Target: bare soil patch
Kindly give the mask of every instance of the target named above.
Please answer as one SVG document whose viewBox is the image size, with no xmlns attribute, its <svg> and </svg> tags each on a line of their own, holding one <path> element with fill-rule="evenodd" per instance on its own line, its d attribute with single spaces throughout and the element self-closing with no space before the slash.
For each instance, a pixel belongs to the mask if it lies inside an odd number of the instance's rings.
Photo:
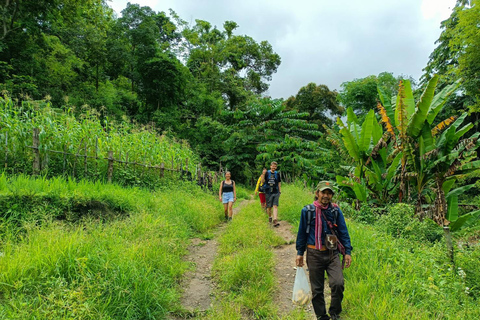
<svg viewBox="0 0 480 320">
<path fill-rule="evenodd" d="M 275 269 L 277 280 L 277 286 L 278 290 L 275 292 L 274 301 L 279 311 L 279 316 L 283 317 L 296 308 L 292 301 L 293 287 L 295 279 L 296 269 L 295 258 L 296 260 L 296 249 L 295 247 L 296 235 L 292 233 L 292 226 L 288 223 L 284 221 L 280 221 L 280 226 L 275 229 L 276 233 L 284 239 L 286 244 L 275 248 L 274 251 L 276 258 L 276 265 Z M 313 320 L 315 317 L 311 303 L 305 307 L 312 315 Z"/>
</svg>

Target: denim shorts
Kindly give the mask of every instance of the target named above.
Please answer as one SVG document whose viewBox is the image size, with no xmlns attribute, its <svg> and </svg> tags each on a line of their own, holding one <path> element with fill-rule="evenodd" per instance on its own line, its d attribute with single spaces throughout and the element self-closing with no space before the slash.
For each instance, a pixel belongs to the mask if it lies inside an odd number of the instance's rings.
<svg viewBox="0 0 480 320">
<path fill-rule="evenodd" d="M 226 192 L 222 193 L 222 203 L 225 204 L 229 202 L 234 202 L 234 193 L 232 192 Z"/>
</svg>

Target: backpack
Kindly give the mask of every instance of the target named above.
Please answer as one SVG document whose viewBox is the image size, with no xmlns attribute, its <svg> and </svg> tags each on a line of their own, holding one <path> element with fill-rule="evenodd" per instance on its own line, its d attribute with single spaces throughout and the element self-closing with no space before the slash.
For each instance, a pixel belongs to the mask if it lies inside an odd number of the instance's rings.
<svg viewBox="0 0 480 320">
<path fill-rule="evenodd" d="M 264 192 L 270 191 L 270 187 L 267 182 L 268 182 L 269 178 L 270 180 L 271 173 L 270 169 L 269 171 L 267 171 L 264 184 L 263 185 L 259 187 L 259 191 Z M 274 178 L 276 182 L 277 180 L 277 171 L 274 172 Z"/>
<path fill-rule="evenodd" d="M 305 206 L 307 209 L 307 222 L 306 233 L 308 234 L 310 230 L 310 227 L 312 219 L 316 212 L 315 206 L 312 204 Z M 336 204 L 332 204 L 332 205 L 334 208 L 334 219 L 333 223 L 335 226 L 337 221 L 338 215 L 338 207 Z"/>
</svg>

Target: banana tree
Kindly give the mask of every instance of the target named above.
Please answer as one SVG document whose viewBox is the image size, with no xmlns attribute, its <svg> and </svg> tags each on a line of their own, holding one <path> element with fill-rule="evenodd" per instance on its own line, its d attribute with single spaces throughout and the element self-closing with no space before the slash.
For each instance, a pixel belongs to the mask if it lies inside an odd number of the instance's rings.
<svg viewBox="0 0 480 320">
<path fill-rule="evenodd" d="M 379 166 L 376 171 L 366 166 L 372 163 L 372 153 L 378 153 L 379 146 L 383 146 L 383 132 L 381 126 L 376 119 L 374 111 L 370 110 L 361 125 L 352 108 L 347 108 L 347 125 L 339 117 L 336 122 L 340 128 L 340 133 L 342 136 L 343 144 L 348 152 L 348 154 L 354 162 L 356 166 L 352 169 L 349 179 L 338 175 L 336 179 L 339 185 L 349 187 L 355 194 L 357 199 L 361 201 L 366 202 L 368 198 L 368 189 L 372 192 L 369 194 L 381 201 L 377 193 L 379 187 L 377 186 L 382 174 Z M 365 179 L 368 175 L 371 179 Z"/>
<path fill-rule="evenodd" d="M 415 180 L 412 185 L 417 196 L 417 203 L 416 210 L 421 217 L 425 188 L 433 179 L 426 171 L 426 164 L 428 160 L 426 156 L 434 147 L 434 136 L 453 122 L 454 118 L 450 118 L 443 121 L 438 126 L 433 126 L 436 115 L 441 111 L 447 99 L 459 86 L 459 81 L 447 87 L 435 96 L 434 93 L 439 78 L 436 74 L 428 83 L 417 104 L 415 104 L 410 82 L 406 80 L 400 82 L 398 95 L 395 100 L 395 106 L 386 96 L 382 89 L 378 88 L 379 96 L 382 103 L 377 105 L 383 123 L 397 150 L 402 153 L 401 164 L 399 179 L 400 183 L 399 189 L 399 202 L 402 202 L 407 191 L 408 180 Z"/>
</svg>

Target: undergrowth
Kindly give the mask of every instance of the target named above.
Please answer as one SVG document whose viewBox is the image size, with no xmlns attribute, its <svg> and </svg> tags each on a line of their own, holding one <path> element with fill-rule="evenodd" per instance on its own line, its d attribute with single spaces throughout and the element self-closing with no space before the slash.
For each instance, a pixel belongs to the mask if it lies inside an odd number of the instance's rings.
<svg viewBox="0 0 480 320">
<path fill-rule="evenodd" d="M 47 180 L 21 177 L 8 179 L 2 176 L 0 190 L 3 202 L 22 197 L 31 201 L 11 208 L 7 218 L 2 211 L 0 250 L 0 319 L 156 319 L 165 318 L 166 314 L 179 308 L 179 280 L 189 266 L 183 260 L 189 239 L 194 236 L 207 237 L 212 228 L 221 221 L 221 212 L 214 198 L 193 185 L 177 183 L 168 190 L 162 190 L 153 193 L 136 188 L 123 188 L 113 185 L 84 182 L 77 184 L 59 179 Z M 93 215 L 85 214 L 79 219 L 69 221 L 56 219 L 73 205 L 85 204 L 93 201 L 101 202 L 110 210 L 123 213 L 122 219 L 103 219 L 100 211 Z M 32 211 L 38 203 L 46 204 L 34 213 Z"/>
</svg>

